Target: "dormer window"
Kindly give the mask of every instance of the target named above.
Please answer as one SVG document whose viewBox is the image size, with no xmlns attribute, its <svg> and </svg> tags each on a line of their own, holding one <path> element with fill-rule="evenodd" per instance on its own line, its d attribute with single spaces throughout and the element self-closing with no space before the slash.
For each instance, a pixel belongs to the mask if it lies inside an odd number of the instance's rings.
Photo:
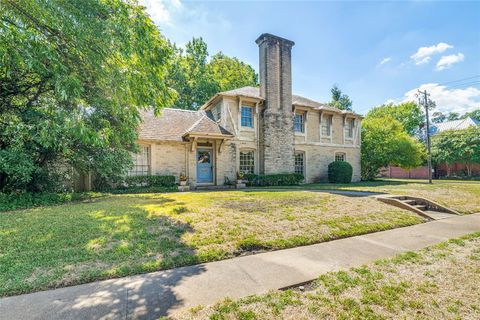
<svg viewBox="0 0 480 320">
<path fill-rule="evenodd" d="M 217 121 L 221 119 L 221 103 L 219 103 L 214 107 L 212 109 L 212 114 L 215 121 Z"/>
<path fill-rule="evenodd" d="M 304 133 L 305 131 L 305 114 L 303 113 L 295 113 L 294 120 L 294 128 L 295 132 Z"/>
<path fill-rule="evenodd" d="M 241 126 L 253 128 L 253 108 L 248 106 L 242 106 L 241 109 Z"/>
</svg>

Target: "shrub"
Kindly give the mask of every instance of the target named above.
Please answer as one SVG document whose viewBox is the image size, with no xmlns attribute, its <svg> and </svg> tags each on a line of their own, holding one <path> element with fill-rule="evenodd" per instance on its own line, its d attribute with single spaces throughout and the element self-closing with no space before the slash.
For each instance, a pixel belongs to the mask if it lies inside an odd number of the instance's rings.
<svg viewBox="0 0 480 320">
<path fill-rule="evenodd" d="M 171 187 L 175 186 L 175 176 L 166 176 L 148 175 L 145 176 L 132 176 L 126 177 L 124 182 L 126 187 Z"/>
<path fill-rule="evenodd" d="M 24 209 L 33 207 L 55 205 L 75 201 L 80 201 L 99 197 L 103 194 L 99 193 L 90 192 L 78 193 L 41 193 L 19 192 L 17 193 L 0 193 L 0 211 L 6 211 L 20 209 Z"/>
<path fill-rule="evenodd" d="M 349 183 L 352 181 L 353 169 L 351 165 L 348 162 L 344 161 L 334 161 L 328 165 L 328 179 L 330 183 Z"/>
<path fill-rule="evenodd" d="M 298 185 L 304 178 L 302 174 L 293 173 L 289 174 L 271 174 L 265 175 L 245 174 L 245 178 L 247 181 L 247 185 L 252 186 L 281 186 Z"/>
<path fill-rule="evenodd" d="M 244 180 L 246 181 L 246 185 L 249 186 L 254 186 L 258 177 L 258 175 L 257 174 L 249 173 L 244 175 Z"/>
</svg>

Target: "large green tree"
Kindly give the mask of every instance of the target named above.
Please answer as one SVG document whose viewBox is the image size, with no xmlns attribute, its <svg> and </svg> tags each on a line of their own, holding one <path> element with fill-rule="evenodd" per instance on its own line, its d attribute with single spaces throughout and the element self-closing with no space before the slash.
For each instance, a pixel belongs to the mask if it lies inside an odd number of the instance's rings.
<svg viewBox="0 0 480 320">
<path fill-rule="evenodd" d="M 17 189 L 44 190 L 52 166 L 61 160 L 83 171 L 93 171 L 101 178 L 115 178 L 124 173 L 131 164 L 130 152 L 135 151 L 136 129 L 139 122 L 139 109 L 148 106 L 158 110 L 172 103 L 176 93 L 168 88 L 165 80 L 172 51 L 170 47 L 141 7 L 135 1 L 109 0 L 88 0 L 76 1 L 54 0 L 0 0 L 0 192 Z"/>
<path fill-rule="evenodd" d="M 331 102 L 329 104 L 334 107 L 343 110 L 352 110 L 352 102 L 348 95 L 342 93 L 342 92 L 337 85 L 334 85 L 331 90 L 331 94 L 332 98 Z"/>
<path fill-rule="evenodd" d="M 246 86 L 256 86 L 258 82 L 256 73 L 251 66 L 242 62 L 236 58 L 229 57 L 220 52 L 209 58 L 208 47 L 202 38 L 193 38 L 186 46 L 185 51 L 173 45 L 175 56 L 170 73 L 169 84 L 175 89 L 178 94 L 178 98 L 175 103 L 175 107 L 185 109 L 191 109 L 196 110 L 215 94 L 218 92 Z"/>
<path fill-rule="evenodd" d="M 407 133 L 402 124 L 391 116 L 375 117 L 367 116 L 362 123 L 361 167 L 362 179 L 367 180 L 371 180 L 375 178 L 381 167 L 389 165 L 395 165 L 406 169 L 410 169 L 421 165 L 425 158 L 425 148 L 421 143 Z"/>
<path fill-rule="evenodd" d="M 417 103 L 413 102 L 405 102 L 398 104 L 387 104 L 376 107 L 372 109 L 368 112 L 367 117 L 371 118 L 376 117 L 382 118 L 388 116 L 390 116 L 401 123 L 406 131 L 412 136 L 418 133 L 420 126 L 425 122 L 424 114 L 422 109 Z"/>
<path fill-rule="evenodd" d="M 433 159 L 437 164 L 444 163 L 447 167 L 447 176 L 450 176 L 451 172 L 451 165 L 456 162 L 465 164 L 468 176 L 472 176 L 472 165 L 480 162 L 480 127 L 476 126 L 474 126 L 461 130 L 450 130 L 439 133 L 432 137 L 432 153 Z"/>
</svg>

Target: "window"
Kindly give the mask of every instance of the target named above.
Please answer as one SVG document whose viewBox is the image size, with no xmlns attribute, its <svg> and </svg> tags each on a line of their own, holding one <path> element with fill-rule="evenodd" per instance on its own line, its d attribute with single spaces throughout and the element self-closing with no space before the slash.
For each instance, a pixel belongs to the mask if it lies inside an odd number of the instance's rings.
<svg viewBox="0 0 480 320">
<path fill-rule="evenodd" d="M 321 130 L 322 130 L 322 136 L 331 136 L 331 131 L 333 116 L 331 115 L 327 115 L 323 117 L 323 118 Z"/>
<path fill-rule="evenodd" d="M 346 154 L 344 153 L 335 153 L 335 161 L 346 161 Z"/>
<path fill-rule="evenodd" d="M 304 157 L 304 153 L 302 152 L 296 152 L 294 158 L 295 169 L 295 173 L 301 174 L 304 175 L 305 164 Z"/>
<path fill-rule="evenodd" d="M 140 145 L 140 151 L 137 153 L 133 155 L 133 160 L 134 164 L 131 170 L 129 170 L 128 175 L 131 176 L 140 176 L 149 175 L 150 173 L 150 147 L 148 146 L 144 146 Z"/>
<path fill-rule="evenodd" d="M 295 132 L 299 132 L 304 133 L 305 129 L 304 114 L 299 113 L 295 113 L 294 120 L 294 128 Z"/>
<path fill-rule="evenodd" d="M 347 138 L 353 138 L 354 121 L 356 120 L 352 119 L 347 119 L 346 123 L 345 134 Z"/>
<path fill-rule="evenodd" d="M 254 151 L 240 151 L 240 169 L 239 167 L 240 172 L 247 174 L 250 173 L 254 173 Z"/>
<path fill-rule="evenodd" d="M 221 104 L 219 103 L 214 107 L 212 109 L 212 114 L 214 118 L 215 121 L 219 121 L 217 120 L 221 119 Z"/>
<path fill-rule="evenodd" d="M 244 106 L 242 106 L 241 109 L 241 126 L 254 128 L 253 127 L 253 124 L 252 107 Z"/>
</svg>

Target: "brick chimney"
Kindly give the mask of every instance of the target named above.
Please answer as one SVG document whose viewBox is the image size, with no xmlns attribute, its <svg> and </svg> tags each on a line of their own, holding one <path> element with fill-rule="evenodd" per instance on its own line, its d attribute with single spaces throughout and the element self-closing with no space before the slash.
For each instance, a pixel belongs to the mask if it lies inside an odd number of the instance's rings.
<svg viewBox="0 0 480 320">
<path fill-rule="evenodd" d="M 268 174 L 279 173 L 290 173 L 294 172 L 294 137 L 292 103 L 291 51 L 294 42 L 283 38 L 266 33 L 264 33 L 255 41 L 259 47 L 260 91 L 260 95 L 265 99 L 264 108 L 260 121 L 260 139 L 259 162 L 260 173 Z"/>
</svg>

